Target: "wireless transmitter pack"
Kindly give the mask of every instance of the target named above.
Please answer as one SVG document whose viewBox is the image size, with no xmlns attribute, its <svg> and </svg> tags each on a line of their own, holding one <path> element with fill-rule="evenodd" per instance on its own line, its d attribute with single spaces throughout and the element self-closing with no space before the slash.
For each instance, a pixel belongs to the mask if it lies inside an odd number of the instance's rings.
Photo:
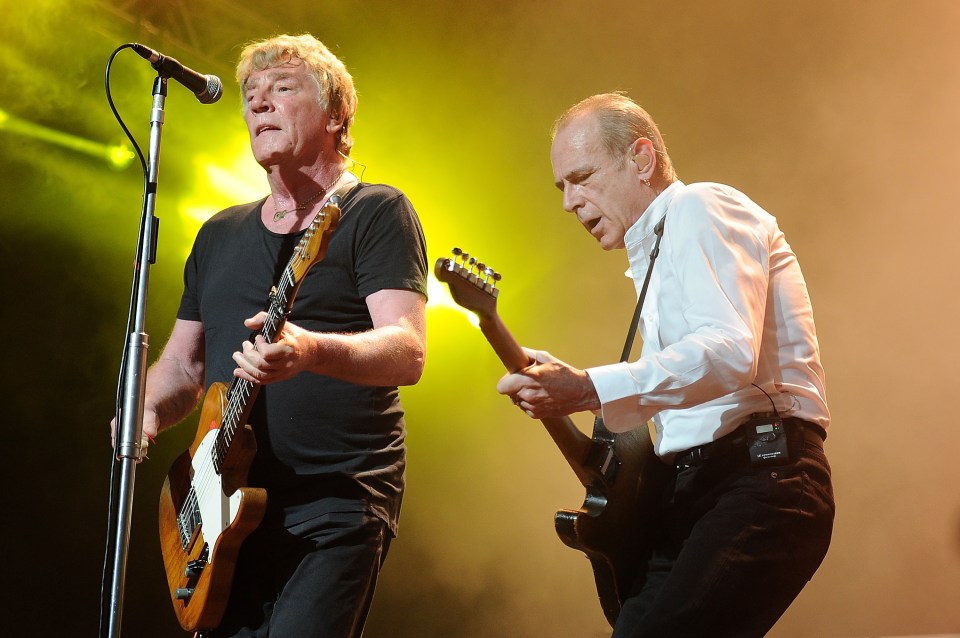
<svg viewBox="0 0 960 638">
<path fill-rule="evenodd" d="M 749 446 L 749 453 L 752 465 L 773 465 L 785 463 L 789 460 L 789 452 L 786 435 L 784 431 L 782 421 L 778 416 L 770 418 L 751 422 L 749 428 L 754 431 L 750 434 L 752 440 Z"/>
</svg>

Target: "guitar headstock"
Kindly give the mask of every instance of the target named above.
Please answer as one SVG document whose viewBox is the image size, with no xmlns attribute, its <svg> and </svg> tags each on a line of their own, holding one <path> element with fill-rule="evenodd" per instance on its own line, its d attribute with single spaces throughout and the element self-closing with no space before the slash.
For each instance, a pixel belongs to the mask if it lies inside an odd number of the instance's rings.
<svg viewBox="0 0 960 638">
<path fill-rule="evenodd" d="M 453 248 L 453 258 L 440 258 L 435 265 L 435 275 L 437 279 L 447 284 L 453 298 L 458 305 L 476 313 L 482 318 L 490 318 L 496 314 L 496 303 L 499 292 L 497 284 L 502 275 L 458 248 Z"/>
</svg>

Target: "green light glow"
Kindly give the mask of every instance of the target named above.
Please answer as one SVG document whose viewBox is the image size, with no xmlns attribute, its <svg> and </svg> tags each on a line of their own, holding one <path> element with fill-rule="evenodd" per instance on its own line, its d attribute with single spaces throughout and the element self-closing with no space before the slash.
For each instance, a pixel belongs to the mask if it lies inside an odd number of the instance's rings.
<svg viewBox="0 0 960 638">
<path fill-rule="evenodd" d="M 44 141 L 70 150 L 106 161 L 113 168 L 120 170 L 128 167 L 135 157 L 132 151 L 125 144 L 117 145 L 109 145 L 89 140 L 53 129 L 9 114 L 5 111 L 0 110 L 0 130 L 30 138 Z"/>
<path fill-rule="evenodd" d="M 127 144 L 118 144 L 120 145 L 109 146 L 106 148 L 107 152 L 107 160 L 111 167 L 117 170 L 123 170 L 132 163 L 136 156 Z"/>
</svg>

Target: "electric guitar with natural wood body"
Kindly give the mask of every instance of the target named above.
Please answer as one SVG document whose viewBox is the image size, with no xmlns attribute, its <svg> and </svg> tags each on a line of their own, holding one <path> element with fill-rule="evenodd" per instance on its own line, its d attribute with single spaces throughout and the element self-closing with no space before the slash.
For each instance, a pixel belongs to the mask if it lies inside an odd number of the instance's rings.
<svg viewBox="0 0 960 638">
<path fill-rule="evenodd" d="M 187 631 L 213 629 L 218 625 L 224 613 L 229 594 L 238 552 L 243 541 L 259 524 L 266 510 L 267 496 L 265 489 L 246 486 L 248 470 L 256 452 L 255 436 L 247 420 L 260 386 L 234 377 L 229 387 L 219 382 L 211 384 L 202 404 L 197 435 L 190 448 L 174 461 L 162 487 L 159 508 L 159 526 L 162 554 L 172 602 L 180 625 Z M 340 219 L 339 197 L 334 195 L 316 216 L 297 245 L 279 281 L 270 292 L 267 318 L 260 333 L 269 343 L 280 333 L 306 272 L 325 256 L 330 237 Z"/>
<path fill-rule="evenodd" d="M 570 547 L 583 552 L 591 562 L 601 606 L 607 620 L 613 625 L 631 588 L 644 569 L 649 552 L 652 512 L 667 468 L 656 458 L 647 428 L 642 427 L 627 433 L 615 434 L 606 429 L 601 418 L 595 418 L 593 437 L 588 437 L 567 417 L 541 419 L 548 432 L 586 490 L 586 498 L 578 510 L 559 510 L 555 516 L 555 528 L 561 540 Z M 509 372 L 517 372 L 533 363 L 507 329 L 497 313 L 496 305 L 500 290 L 497 285 L 501 275 L 455 248 L 453 258 L 440 258 L 435 265 L 435 277 L 448 285 L 457 304 L 477 314 L 482 332 Z"/>
</svg>

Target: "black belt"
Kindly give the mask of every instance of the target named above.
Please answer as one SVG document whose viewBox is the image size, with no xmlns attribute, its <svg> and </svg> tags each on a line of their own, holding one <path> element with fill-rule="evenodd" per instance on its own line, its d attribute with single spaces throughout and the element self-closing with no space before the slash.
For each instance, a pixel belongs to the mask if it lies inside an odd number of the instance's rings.
<svg viewBox="0 0 960 638">
<path fill-rule="evenodd" d="M 700 465 L 709 459 L 721 457 L 734 453 L 741 453 L 744 459 L 748 460 L 747 449 L 756 438 L 754 425 L 758 422 L 756 418 L 751 417 L 734 431 L 712 442 L 691 448 L 677 454 L 674 460 L 674 465 L 679 469 Z M 793 443 L 810 442 L 822 444 L 826 437 L 825 430 L 817 424 L 794 417 L 781 418 L 783 430 L 788 441 Z M 769 421 L 769 415 L 757 415 Z"/>
</svg>

